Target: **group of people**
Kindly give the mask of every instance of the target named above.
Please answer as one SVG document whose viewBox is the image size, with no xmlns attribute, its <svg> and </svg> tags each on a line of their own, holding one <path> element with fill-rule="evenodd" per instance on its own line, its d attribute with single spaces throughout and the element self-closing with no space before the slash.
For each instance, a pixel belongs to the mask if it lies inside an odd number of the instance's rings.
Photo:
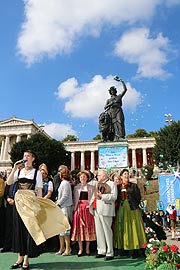
<svg viewBox="0 0 180 270">
<path fill-rule="evenodd" d="M 171 232 L 172 234 L 171 240 L 175 240 L 177 231 L 177 210 L 176 210 L 174 205 L 173 204 L 169 204 L 167 207 L 165 213 L 163 210 L 151 211 L 146 211 L 146 213 L 147 217 L 151 220 L 156 224 L 164 229 L 164 231 Z"/>
<path fill-rule="evenodd" d="M 141 199 L 140 191 L 137 184 L 130 182 L 129 172 L 128 169 L 122 169 L 120 174 L 115 174 L 111 179 L 106 170 L 99 170 L 96 177 L 92 178 L 92 173 L 86 170 L 80 171 L 77 175 L 78 180 L 76 185 L 72 185 L 72 180 L 71 173 L 67 166 L 63 165 L 59 166 L 57 175 L 53 178 L 48 176 L 48 169 L 46 164 L 41 164 L 38 169 L 33 168 L 33 164 L 36 157 L 32 151 L 28 150 L 24 152 L 23 160 L 26 160 L 20 169 L 18 162 L 15 163 L 6 181 L 6 185 L 13 188 L 12 198 L 8 197 L 13 200 L 12 206 L 13 210 L 12 243 L 12 251 L 18 253 L 17 261 L 10 268 L 15 269 L 21 266 L 24 270 L 29 268 L 29 258 L 38 257 L 42 252 L 44 243 L 53 237 L 58 235 L 59 239 L 59 249 L 56 253 L 57 255 L 68 256 L 72 254 L 73 243 L 78 243 L 78 247 L 77 256 L 87 255 L 88 257 L 92 252 L 91 243 L 96 243 L 97 252 L 95 257 L 111 261 L 114 257 L 114 253 L 115 249 L 122 253 L 127 251 L 132 256 L 137 256 L 137 252 L 146 241 L 145 229 L 139 204 Z"/>
</svg>

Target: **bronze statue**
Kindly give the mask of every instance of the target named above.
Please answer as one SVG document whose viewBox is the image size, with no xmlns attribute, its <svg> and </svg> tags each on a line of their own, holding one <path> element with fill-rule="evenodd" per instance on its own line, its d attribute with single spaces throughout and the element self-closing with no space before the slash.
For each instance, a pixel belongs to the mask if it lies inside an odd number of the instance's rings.
<svg viewBox="0 0 180 270">
<path fill-rule="evenodd" d="M 112 128 L 111 120 L 110 115 L 106 112 L 102 112 L 99 116 L 99 129 L 101 136 L 101 137 L 103 141 L 113 141 L 114 134 Z"/>
<path fill-rule="evenodd" d="M 117 76 L 115 76 L 114 79 L 121 82 L 123 86 L 123 91 L 118 96 L 117 94 L 117 90 L 114 86 L 110 87 L 109 92 L 111 96 L 107 101 L 105 107 L 104 106 L 105 111 L 99 115 L 99 128 L 101 135 L 103 141 L 119 141 L 125 138 L 124 114 L 122 108 L 122 98 L 125 94 L 127 90 L 127 88 L 123 80 L 121 79 Z"/>
</svg>

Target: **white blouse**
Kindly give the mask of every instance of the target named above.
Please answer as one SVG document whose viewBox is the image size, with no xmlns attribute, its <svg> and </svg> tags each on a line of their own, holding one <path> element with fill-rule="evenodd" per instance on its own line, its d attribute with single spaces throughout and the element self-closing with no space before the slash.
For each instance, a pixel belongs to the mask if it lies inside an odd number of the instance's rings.
<svg viewBox="0 0 180 270">
<path fill-rule="evenodd" d="M 19 170 L 16 170 L 14 174 L 14 181 L 15 183 L 18 179 L 18 176 L 19 178 L 23 178 L 32 179 L 33 181 L 34 177 L 35 169 L 33 168 L 34 169 L 30 170 L 26 175 L 25 172 L 24 168 L 20 170 L 19 176 L 18 175 Z M 43 186 L 42 175 L 40 171 L 38 169 L 36 179 L 36 188 L 43 188 Z"/>
</svg>

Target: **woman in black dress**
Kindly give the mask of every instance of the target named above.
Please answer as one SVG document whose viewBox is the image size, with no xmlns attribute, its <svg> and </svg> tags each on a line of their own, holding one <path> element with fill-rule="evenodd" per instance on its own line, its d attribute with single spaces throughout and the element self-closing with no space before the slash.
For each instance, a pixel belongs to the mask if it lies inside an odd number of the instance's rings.
<svg viewBox="0 0 180 270">
<path fill-rule="evenodd" d="M 22 219 L 18 212 L 15 204 L 14 203 L 13 216 L 13 236 L 12 251 L 18 253 L 18 257 L 16 263 L 11 266 L 11 269 L 15 269 L 21 267 L 22 265 L 22 269 L 29 269 L 29 263 L 28 258 L 31 258 L 39 256 L 41 252 L 40 247 L 36 245 L 36 244 L 30 235 Z M 33 194 L 36 186 L 37 196 L 42 197 L 42 186 L 43 188 L 42 180 L 42 176 L 39 170 L 33 169 L 33 164 L 35 160 L 35 154 L 29 150 L 24 152 L 23 158 L 24 162 L 24 168 L 19 171 L 18 166 L 19 162 L 16 162 L 8 178 L 7 183 L 9 185 L 16 183 L 16 192 L 17 194 L 19 189 L 20 191 L 31 190 Z M 16 199 L 16 193 L 15 197 Z"/>
</svg>

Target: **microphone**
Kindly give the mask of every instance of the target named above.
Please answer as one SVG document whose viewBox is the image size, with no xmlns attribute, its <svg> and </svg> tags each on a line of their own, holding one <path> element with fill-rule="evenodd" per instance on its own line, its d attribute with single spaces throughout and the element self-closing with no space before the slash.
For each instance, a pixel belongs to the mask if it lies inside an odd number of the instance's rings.
<svg viewBox="0 0 180 270">
<path fill-rule="evenodd" d="M 26 160 L 22 159 L 18 161 L 14 164 L 18 165 L 21 164 L 26 164 L 24 163 L 28 161 Z"/>
</svg>

